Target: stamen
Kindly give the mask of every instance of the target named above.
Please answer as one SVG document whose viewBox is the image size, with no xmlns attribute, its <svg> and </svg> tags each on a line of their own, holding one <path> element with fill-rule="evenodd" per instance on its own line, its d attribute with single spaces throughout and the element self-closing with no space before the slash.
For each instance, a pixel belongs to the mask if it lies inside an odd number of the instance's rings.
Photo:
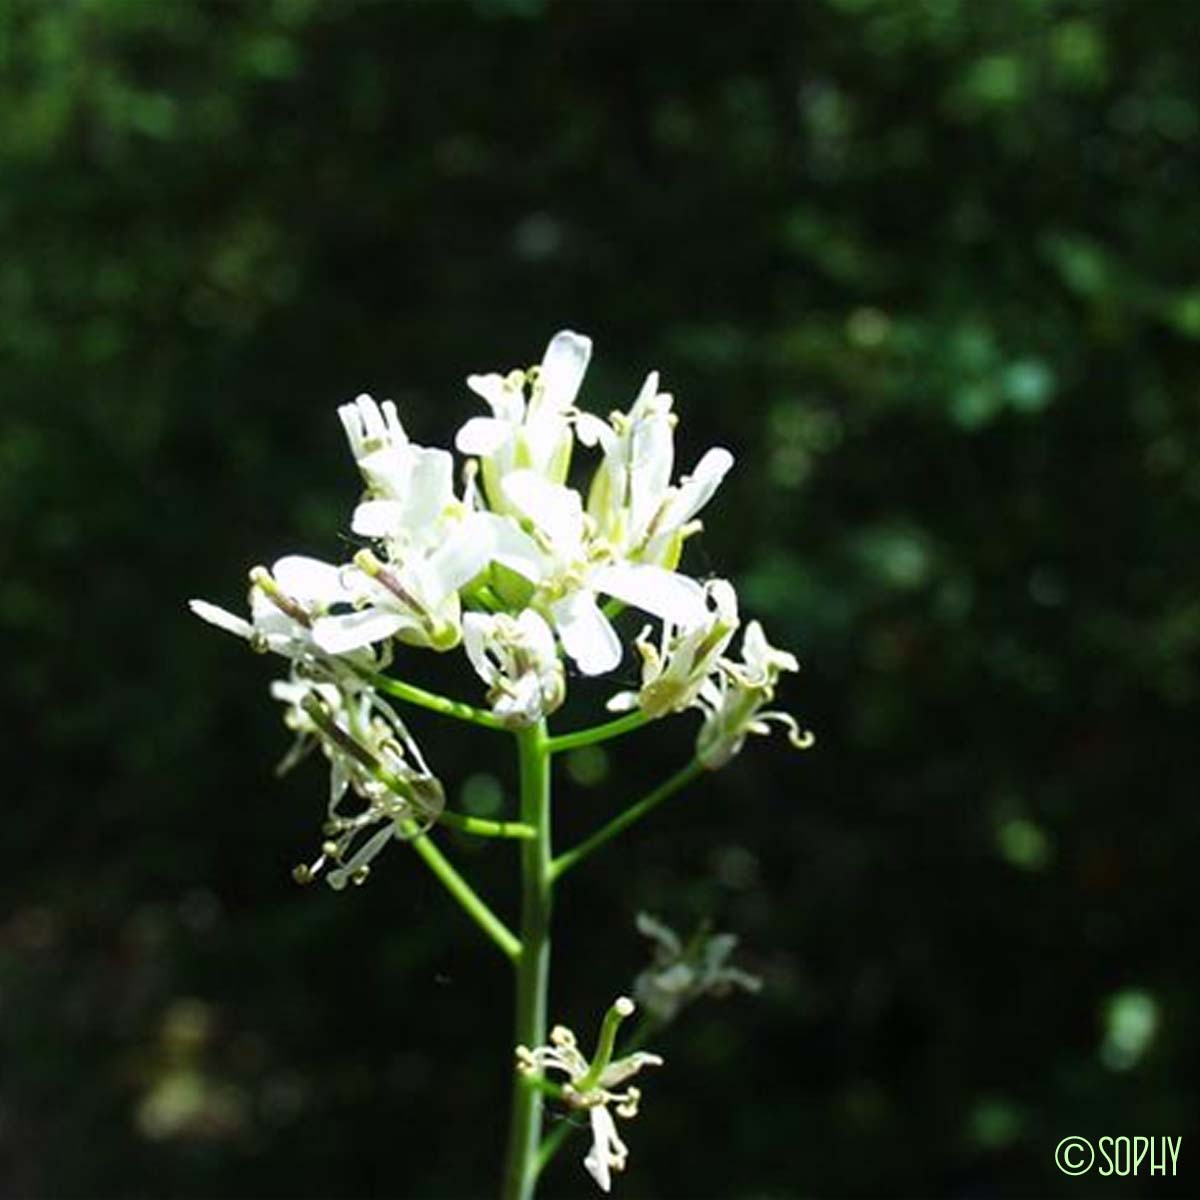
<svg viewBox="0 0 1200 1200">
<path fill-rule="evenodd" d="M 261 566 L 256 566 L 248 574 L 253 586 L 258 588 L 278 609 L 304 627 L 311 628 L 312 624 L 311 617 L 295 600 L 284 593 L 266 568 Z"/>
</svg>

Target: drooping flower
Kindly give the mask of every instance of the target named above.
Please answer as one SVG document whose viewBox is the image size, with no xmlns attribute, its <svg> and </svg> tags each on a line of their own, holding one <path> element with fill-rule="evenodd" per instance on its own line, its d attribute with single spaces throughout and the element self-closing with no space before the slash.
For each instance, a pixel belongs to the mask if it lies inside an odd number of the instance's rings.
<svg viewBox="0 0 1200 1200">
<path fill-rule="evenodd" d="M 502 480 L 513 470 L 531 470 L 551 482 L 563 483 L 569 468 L 573 437 L 570 423 L 574 402 L 591 356 L 592 340 L 566 329 L 552 337 L 539 367 L 502 375 L 495 373 L 468 376 L 467 385 L 491 407 L 492 416 L 470 418 L 459 431 L 455 444 L 462 453 L 478 457 L 482 465 L 483 482 L 492 510 L 499 512 L 508 511 Z"/>
<path fill-rule="evenodd" d="M 369 686 L 352 676 L 335 680 L 300 664 L 294 669 L 290 680 L 272 683 L 271 694 L 286 705 L 284 723 L 297 734 L 297 742 L 279 767 L 287 770 L 314 747 L 319 747 L 330 763 L 330 792 L 321 853 L 313 863 L 299 866 L 294 873 L 298 882 L 308 883 L 325 869 L 325 880 L 336 890 L 365 881 L 372 861 L 393 838 L 411 837 L 432 825 L 444 806 L 444 792 L 400 718 Z M 357 811 L 346 812 L 343 805 L 351 795 L 361 802 Z"/>
<path fill-rule="evenodd" d="M 629 1151 L 620 1137 L 610 1107 L 622 1118 L 631 1119 L 637 1114 L 641 1093 L 635 1085 L 616 1091 L 644 1067 L 662 1065 L 663 1059 L 655 1054 L 639 1051 L 618 1059 L 612 1058 L 617 1028 L 635 1009 L 634 1001 L 620 996 L 605 1016 L 596 1052 L 590 1062 L 579 1049 L 576 1037 L 570 1029 L 560 1025 L 551 1030 L 549 1044 L 531 1049 L 523 1046 L 516 1048 L 517 1070 L 528 1075 L 551 1070 L 565 1075 L 568 1081 L 562 1088 L 562 1097 L 570 1107 L 588 1111 L 592 1135 L 592 1143 L 583 1165 L 603 1192 L 610 1192 L 612 1172 L 625 1170 Z"/>
<path fill-rule="evenodd" d="M 532 609 L 526 609 L 515 619 L 505 614 L 466 613 L 463 620 L 464 648 L 475 670 L 488 686 L 487 698 L 494 712 L 512 728 L 526 727 L 561 707 L 566 694 L 565 673 L 551 629 L 540 615 Z"/>
<path fill-rule="evenodd" d="M 763 711 L 763 705 L 771 702 L 781 671 L 798 671 L 798 663 L 793 655 L 770 645 L 759 622 L 753 621 L 746 628 L 742 645 L 742 662 L 720 659 L 719 668 L 704 684 L 697 695 L 697 703 L 707 715 L 697 737 L 697 757 L 707 769 L 720 769 L 740 751 L 748 734 L 768 735 L 772 722 L 787 728 L 789 740 L 797 749 L 807 749 L 816 741 L 811 733 L 802 729 L 791 715 L 780 711 Z"/>
<path fill-rule="evenodd" d="M 661 921 L 644 912 L 637 915 L 637 929 L 655 943 L 653 961 L 635 980 L 635 995 L 651 1016 L 663 1024 L 672 1020 L 684 1006 L 706 994 L 722 996 L 735 988 L 754 993 L 762 989 L 762 980 L 728 963 L 739 941 L 734 934 L 710 934 L 704 925 L 685 943 L 678 935 Z"/>
<path fill-rule="evenodd" d="M 658 644 L 650 640 L 651 627 L 644 627 L 635 643 L 642 660 L 642 682 L 639 690 L 618 693 L 607 703 L 610 711 L 628 711 L 638 708 L 652 719 L 696 705 L 699 694 L 732 638 L 739 624 L 736 592 L 726 580 L 711 580 L 703 586 L 708 606 L 704 621 L 690 626 L 664 622 Z"/>
</svg>

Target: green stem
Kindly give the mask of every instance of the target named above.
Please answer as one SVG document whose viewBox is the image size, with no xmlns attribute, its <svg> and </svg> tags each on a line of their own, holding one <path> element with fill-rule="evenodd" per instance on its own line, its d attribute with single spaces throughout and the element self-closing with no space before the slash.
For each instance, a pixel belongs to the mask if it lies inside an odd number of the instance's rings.
<svg viewBox="0 0 1200 1200">
<path fill-rule="evenodd" d="M 535 1170 L 539 1175 L 555 1156 L 577 1127 L 569 1116 L 565 1116 L 561 1120 L 542 1142 L 539 1148 L 535 1164 Z"/>
<path fill-rule="evenodd" d="M 490 729 L 503 730 L 507 728 L 502 720 L 491 713 L 437 694 L 365 668 L 354 667 L 355 672 L 381 692 L 419 707 L 450 717 Z"/>
<path fill-rule="evenodd" d="M 690 763 L 657 788 L 625 810 L 595 833 L 553 860 L 550 866 L 550 877 L 553 882 L 565 872 L 646 815 L 697 777 L 703 769 L 698 760 L 693 759 Z"/>
<path fill-rule="evenodd" d="M 550 749 L 544 721 L 517 733 L 521 800 L 521 820 L 535 828 L 536 837 L 521 844 L 522 889 L 521 952 L 517 960 L 516 987 L 515 1043 L 532 1048 L 545 1043 L 552 897 L 550 811 Z M 531 1200 L 536 1184 L 538 1147 L 540 1142 L 543 1111 L 543 1093 L 519 1072 L 514 1074 L 510 1130 L 502 1196 L 504 1200 Z"/>
<path fill-rule="evenodd" d="M 548 744 L 551 753 L 557 753 L 592 745 L 620 736 L 636 729 L 647 723 L 648 718 L 639 710 L 617 719 L 587 729 L 550 738 Z"/>
<path fill-rule="evenodd" d="M 499 821 L 460 814 L 444 809 L 436 818 L 436 822 L 476 836 L 497 838 L 532 839 L 536 837 L 536 830 L 530 825 L 520 822 Z"/>
<path fill-rule="evenodd" d="M 506 956 L 515 963 L 521 959 L 521 943 L 444 856 L 426 833 L 410 838 L 410 844 L 446 889 Z"/>
</svg>

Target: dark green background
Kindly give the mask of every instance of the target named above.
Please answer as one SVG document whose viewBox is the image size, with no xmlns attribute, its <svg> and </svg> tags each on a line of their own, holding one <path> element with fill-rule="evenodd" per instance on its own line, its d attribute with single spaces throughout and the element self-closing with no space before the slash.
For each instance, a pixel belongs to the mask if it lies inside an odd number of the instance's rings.
<svg viewBox="0 0 1200 1200">
<path fill-rule="evenodd" d="M 360 891 L 298 890 L 288 871 L 316 845 L 325 784 L 315 764 L 280 782 L 270 772 L 288 742 L 265 688 L 275 667 L 187 616 L 188 595 L 240 605 L 246 568 L 290 550 L 337 557 L 358 485 L 333 408 L 362 389 L 394 398 L 417 439 L 443 445 L 478 405 L 461 383 L 467 372 L 530 363 L 558 327 L 589 331 L 597 350 L 582 402 L 600 412 L 625 405 L 650 366 L 678 397 L 685 462 L 719 442 L 739 459 L 687 561 L 734 577 L 746 604 L 806 665 L 782 697 L 821 737 L 807 756 L 764 742 L 565 882 L 558 917 L 553 1013 L 584 1031 L 645 960 L 632 918 L 642 906 L 685 928 L 710 913 L 768 982 L 762 997 L 697 1006 L 660 1043 L 669 1065 L 647 1082 L 624 1197 L 1146 1195 L 1153 1182 L 1064 1178 L 1051 1157 L 1065 1135 L 1184 1134 L 1179 1196 L 1197 1173 L 1196 734 L 1200 496 L 1200 13 L 1184 1 L 816 0 L 801 4 L 376 3 L 8 0 L 0 9 L 0 628 L 4 636 L 5 872 L 0 920 L 0 1183 L 6 1195 L 46 1197 L 474 1196 L 491 1193 L 502 1147 L 510 1043 L 507 969 L 401 847 Z M 563 779 L 558 827 L 569 841 L 679 763 L 693 734 L 690 717 L 629 740 L 590 784 Z M 487 796 L 490 773 L 513 799 L 507 746 L 415 714 L 412 723 L 457 804 Z M 507 913 L 515 900 L 512 849 L 446 841 Z M 548 1196 L 591 1196 L 576 1142 L 547 1178 Z M 474 680 L 436 667 L 447 689 L 478 696 Z M 566 728 L 603 696 L 580 685 Z"/>
</svg>

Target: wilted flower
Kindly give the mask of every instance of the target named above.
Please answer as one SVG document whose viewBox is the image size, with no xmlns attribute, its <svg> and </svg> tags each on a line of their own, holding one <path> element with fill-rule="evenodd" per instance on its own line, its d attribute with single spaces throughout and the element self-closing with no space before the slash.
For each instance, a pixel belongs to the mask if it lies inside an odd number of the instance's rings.
<svg viewBox="0 0 1200 1200">
<path fill-rule="evenodd" d="M 311 677 L 297 669 L 290 680 L 272 684 L 272 695 L 286 704 L 285 722 L 297 735 L 297 742 L 279 768 L 287 770 L 313 747 L 319 746 L 330 763 L 330 792 L 321 853 L 315 862 L 296 868 L 297 882 L 308 883 L 331 863 L 335 865 L 324 875 L 330 886 L 339 891 L 347 882 L 364 883 L 372 861 L 393 837 L 411 837 L 435 822 L 444 805 L 444 792 L 398 715 L 369 687 L 350 679 L 337 681 Z M 355 813 L 343 812 L 344 801 L 351 794 L 364 803 Z"/>
<path fill-rule="evenodd" d="M 649 718 L 657 718 L 696 705 L 700 692 L 735 633 L 739 622 L 736 593 L 726 580 L 711 580 L 704 586 L 708 608 L 704 620 L 692 626 L 664 622 L 657 646 L 650 639 L 651 627 L 644 627 L 635 644 L 642 659 L 642 684 L 640 690 L 619 693 L 608 702 L 610 711 L 627 711 L 638 707 Z"/>
<path fill-rule="evenodd" d="M 665 924 L 648 914 L 639 912 L 636 922 L 639 931 L 655 942 L 653 963 L 638 976 L 635 985 L 635 995 L 651 1016 L 663 1024 L 672 1020 L 685 1005 L 706 994 L 723 995 L 736 988 L 755 994 L 762 989 L 761 979 L 729 964 L 728 960 L 739 942 L 734 934 L 710 934 L 703 925 L 686 943 Z"/>
<path fill-rule="evenodd" d="M 781 725 L 788 730 L 789 741 L 798 749 L 808 749 L 814 742 L 813 734 L 800 728 L 793 716 L 781 711 L 762 711 L 762 706 L 773 699 L 775 686 L 782 671 L 797 671 L 799 667 L 794 655 L 769 645 L 759 622 L 753 621 L 747 627 L 743 638 L 741 663 L 722 658 L 718 669 L 700 689 L 697 699 L 706 716 L 697 738 L 697 756 L 705 767 L 716 770 L 725 765 L 740 751 L 748 734 L 769 734 L 771 722 Z"/>
<path fill-rule="evenodd" d="M 621 1091 L 615 1090 L 647 1066 L 662 1065 L 663 1059 L 655 1054 L 639 1051 L 619 1059 L 612 1058 L 617 1027 L 635 1010 L 634 1001 L 621 996 L 606 1014 L 595 1054 L 590 1062 L 580 1051 L 574 1033 L 560 1024 L 551 1031 L 549 1044 L 531 1049 L 523 1046 L 516 1048 L 517 1069 L 526 1075 L 552 1069 L 568 1077 L 561 1096 L 570 1107 L 588 1111 L 592 1135 L 592 1145 L 584 1160 L 585 1167 L 602 1190 L 607 1193 L 611 1187 L 611 1172 L 625 1169 L 629 1151 L 619 1136 L 609 1106 L 623 1119 L 636 1117 L 641 1094 L 637 1087 L 630 1086 Z"/>
</svg>

